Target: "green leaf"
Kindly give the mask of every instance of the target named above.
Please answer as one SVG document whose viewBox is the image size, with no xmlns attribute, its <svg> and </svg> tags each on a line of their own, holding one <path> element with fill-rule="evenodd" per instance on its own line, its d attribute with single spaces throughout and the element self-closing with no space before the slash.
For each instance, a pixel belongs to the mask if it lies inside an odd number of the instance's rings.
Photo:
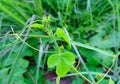
<svg viewBox="0 0 120 84">
<path fill-rule="evenodd" d="M 62 77 L 66 75 L 69 71 L 69 66 L 67 65 L 63 59 L 61 59 L 57 65 L 56 68 L 56 72 L 59 77 Z"/>
<path fill-rule="evenodd" d="M 95 72 L 104 73 L 104 71 L 102 67 L 92 66 L 94 65 L 89 65 L 88 68 L 89 70 Z"/>
<path fill-rule="evenodd" d="M 83 80 L 81 78 L 77 78 L 73 80 L 72 83 L 73 84 L 83 84 Z"/>
<path fill-rule="evenodd" d="M 20 84 L 26 84 L 24 81 L 24 76 L 23 78 L 22 74 L 18 75 L 13 75 L 15 76 L 11 78 L 14 78 L 10 81 L 13 81 L 9 84 L 15 84 L 13 83 Z"/>
<path fill-rule="evenodd" d="M 65 52 L 61 54 L 54 54 L 49 57 L 47 63 L 49 68 L 50 67 L 55 67 L 56 65 L 56 72 L 59 77 L 62 77 L 66 75 L 69 71 L 69 67 L 75 63 L 75 58 L 73 53 L 69 52 Z"/>
<path fill-rule="evenodd" d="M 5 84 L 5 82 L 6 82 L 9 70 L 9 68 L 2 68 L 4 69 L 0 70 L 0 82 L 1 84 Z"/>
<path fill-rule="evenodd" d="M 102 30 L 102 31 L 90 38 L 89 41 L 92 46 L 95 46 L 99 48 L 108 49 L 114 47 L 118 48 L 119 46 L 120 48 L 119 42 L 120 44 L 120 38 L 119 40 L 120 34 L 120 33 L 116 31 L 112 31 L 111 33 L 107 34 L 106 33 L 106 32 Z"/>
<path fill-rule="evenodd" d="M 36 23 L 35 23 L 31 25 L 32 28 L 36 28 L 43 29 L 44 27 L 44 25 Z"/>
<path fill-rule="evenodd" d="M 50 56 L 49 57 L 47 63 L 48 67 L 52 67 L 56 66 L 59 60 L 59 54 L 54 54 Z"/>
<path fill-rule="evenodd" d="M 78 46 L 81 47 L 95 51 L 99 53 L 101 53 L 108 56 L 113 56 L 113 53 L 108 51 L 104 50 L 94 47 L 91 45 L 84 44 L 79 42 L 74 41 L 71 43 L 73 43 Z"/>
<path fill-rule="evenodd" d="M 110 77 L 109 82 L 108 84 L 115 84 L 113 80 L 112 80 Z"/>
<path fill-rule="evenodd" d="M 58 38 L 61 38 L 65 40 L 69 45 L 71 48 L 71 42 L 67 35 L 66 34 L 63 29 L 57 28 L 56 34 Z"/>
<path fill-rule="evenodd" d="M 3 56 L 5 57 L 1 60 L 3 66 L 7 66 L 12 64 L 14 61 L 13 61 L 15 58 L 17 54 L 16 53 L 12 53 L 8 58 L 8 55 Z"/>
<path fill-rule="evenodd" d="M 19 68 L 24 70 L 28 67 L 29 63 L 27 60 L 23 59 L 19 59 L 19 64 L 17 65 Z"/>
<path fill-rule="evenodd" d="M 104 79 L 98 84 L 108 84 L 109 80 L 108 82 L 108 79 Z"/>
<path fill-rule="evenodd" d="M 69 52 L 66 52 L 62 54 L 62 56 L 63 60 L 67 63 L 65 64 L 72 65 L 75 63 L 75 58 L 73 53 Z"/>
<path fill-rule="evenodd" d="M 89 49 L 84 48 L 80 48 L 80 52 L 85 58 L 86 56 L 87 63 L 91 65 L 98 66 L 96 65 L 102 64 L 104 66 L 110 66 L 112 63 L 112 61 L 114 57 L 112 56 L 106 55 L 102 53 L 97 52 Z M 106 62 L 106 60 L 107 60 L 107 61 Z"/>
<path fill-rule="evenodd" d="M 18 84 L 26 84 L 24 81 L 23 73 L 24 74 L 26 70 L 26 69 L 28 66 L 29 62 L 27 60 L 20 58 L 17 64 L 17 67 L 16 65 L 13 73 L 13 76 L 11 77 L 10 84 L 14 84 L 16 82 Z"/>
</svg>

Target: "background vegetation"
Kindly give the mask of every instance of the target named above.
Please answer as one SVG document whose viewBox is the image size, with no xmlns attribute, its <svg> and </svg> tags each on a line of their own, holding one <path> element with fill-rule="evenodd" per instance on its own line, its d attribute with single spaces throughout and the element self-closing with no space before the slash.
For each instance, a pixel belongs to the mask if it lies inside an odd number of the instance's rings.
<svg viewBox="0 0 120 84">
<path fill-rule="evenodd" d="M 48 36 L 49 31 L 44 31 L 45 29 L 41 30 L 38 28 L 31 28 L 31 24 L 35 23 L 42 24 L 43 18 L 45 16 L 50 16 L 50 26 L 54 34 L 58 28 L 66 28 L 69 33 L 71 41 L 72 47 L 68 43 L 69 39 L 65 40 L 58 38 L 54 38 L 57 42 L 59 46 L 64 46 L 64 51 L 69 51 L 75 54 L 75 59 L 75 64 L 74 64 L 79 72 L 85 76 L 90 80 L 89 73 L 90 73 L 95 81 L 100 81 L 100 84 L 120 84 L 120 59 L 119 55 L 120 45 L 120 0 L 0 0 L 0 84 L 54 84 L 56 77 L 55 68 L 48 68 L 47 64 L 47 60 L 50 55 L 57 53 L 57 48 L 54 43 L 52 39 Z M 78 73 L 71 71 L 61 79 L 61 84 L 89 84 L 85 79 L 80 77 Z M 42 43 L 43 52 L 41 52 L 41 39 Z M 75 46 L 80 53 L 76 53 Z M 81 55 L 83 62 L 79 61 Z M 87 72 L 85 66 L 86 66 L 88 70 Z M 44 24 L 45 25 L 48 23 Z"/>
</svg>

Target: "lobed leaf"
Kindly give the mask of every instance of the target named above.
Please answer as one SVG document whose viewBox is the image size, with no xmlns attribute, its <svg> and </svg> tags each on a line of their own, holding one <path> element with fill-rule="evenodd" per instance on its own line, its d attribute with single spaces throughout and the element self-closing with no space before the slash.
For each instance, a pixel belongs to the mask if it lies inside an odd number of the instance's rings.
<svg viewBox="0 0 120 84">
<path fill-rule="evenodd" d="M 69 67 L 75 63 L 75 58 L 73 53 L 69 52 L 66 52 L 62 54 L 54 54 L 49 57 L 47 63 L 49 68 L 50 67 L 55 67 L 56 65 L 56 72 L 59 77 L 62 77 L 66 75 L 69 71 Z"/>
<path fill-rule="evenodd" d="M 69 66 L 67 65 L 63 59 L 61 59 L 57 65 L 56 68 L 56 72 L 59 77 L 62 77 L 66 75 L 69 71 Z"/>
</svg>

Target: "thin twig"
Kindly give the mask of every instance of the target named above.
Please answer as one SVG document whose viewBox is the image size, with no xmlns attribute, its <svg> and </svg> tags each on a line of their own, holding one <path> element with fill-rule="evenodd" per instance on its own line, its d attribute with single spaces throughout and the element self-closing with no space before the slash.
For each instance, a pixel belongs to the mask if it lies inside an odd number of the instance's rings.
<svg viewBox="0 0 120 84">
<path fill-rule="evenodd" d="M 99 72 L 90 72 L 91 74 L 96 76 L 97 74 L 101 74 L 102 76 L 106 74 Z M 73 76 L 80 75 L 77 73 L 73 73 L 71 74 L 67 74 L 65 77 Z M 79 72 L 83 75 L 87 75 L 89 73 L 85 72 Z M 111 75 L 107 74 L 106 77 L 111 78 L 113 78 Z"/>
<path fill-rule="evenodd" d="M 34 84 L 35 84 L 35 80 L 32 75 L 28 72 L 26 72 L 30 77 Z"/>
<path fill-rule="evenodd" d="M 95 84 L 93 82 L 88 79 L 83 75 L 75 68 L 74 67 L 74 71 L 78 74 L 89 83 L 91 84 Z"/>
<path fill-rule="evenodd" d="M 96 84 L 100 84 L 100 83 L 107 75 L 111 70 L 113 67 L 115 63 L 114 61 L 109 69 L 105 74 Z"/>
</svg>

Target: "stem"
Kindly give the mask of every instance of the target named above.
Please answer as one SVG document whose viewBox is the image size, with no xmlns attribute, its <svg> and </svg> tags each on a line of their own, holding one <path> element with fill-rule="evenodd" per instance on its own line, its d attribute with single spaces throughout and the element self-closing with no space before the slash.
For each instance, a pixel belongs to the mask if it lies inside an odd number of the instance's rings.
<svg viewBox="0 0 120 84">
<path fill-rule="evenodd" d="M 92 82 L 83 75 L 78 71 L 77 70 L 76 68 L 73 68 L 75 72 L 79 74 L 80 76 L 91 84 L 95 84 Z"/>
<path fill-rule="evenodd" d="M 78 73 L 70 73 L 72 74 L 68 74 L 65 76 L 63 77 L 67 77 L 79 75 Z M 103 76 L 104 75 L 106 74 L 99 72 L 92 72 L 90 73 L 95 76 L 99 73 Z M 86 72 L 79 72 L 83 75 L 88 75 L 88 73 Z M 111 78 L 113 78 L 111 75 L 107 74 L 106 77 Z M 76 67 L 76 69 L 77 69 L 77 68 Z"/>
<path fill-rule="evenodd" d="M 50 35 L 54 42 L 57 48 L 59 54 L 61 52 L 59 48 L 59 45 L 58 45 L 54 35 L 52 30 L 51 29 L 50 27 L 50 34 L 48 31 L 49 36 Z"/>
<path fill-rule="evenodd" d="M 51 36 L 38 35 L 29 35 L 26 37 L 30 37 L 41 38 L 50 38 Z M 17 34 L 8 34 L 6 35 L 9 36 L 15 36 Z M 5 34 L 0 34 L 0 36 L 4 36 L 7 34 Z M 23 35 L 18 35 L 22 37 L 26 35 L 21 34 Z M 5 37 L 3 37 L 3 38 L 4 38 Z"/>
<path fill-rule="evenodd" d="M 34 84 L 35 84 L 35 81 L 32 75 L 33 74 L 31 74 L 28 72 L 26 72 L 31 79 Z"/>
<path fill-rule="evenodd" d="M 17 34 L 16 33 L 16 38 L 17 36 L 20 40 L 21 41 L 26 45 L 32 49 L 39 52 L 39 49 L 36 48 L 32 46 L 26 42 Z M 41 52 L 48 53 L 55 53 L 57 52 L 49 51 L 43 51 Z"/>
<path fill-rule="evenodd" d="M 111 70 L 115 63 L 114 61 L 111 66 L 104 76 L 95 84 L 99 84 L 106 76 Z"/>
</svg>

